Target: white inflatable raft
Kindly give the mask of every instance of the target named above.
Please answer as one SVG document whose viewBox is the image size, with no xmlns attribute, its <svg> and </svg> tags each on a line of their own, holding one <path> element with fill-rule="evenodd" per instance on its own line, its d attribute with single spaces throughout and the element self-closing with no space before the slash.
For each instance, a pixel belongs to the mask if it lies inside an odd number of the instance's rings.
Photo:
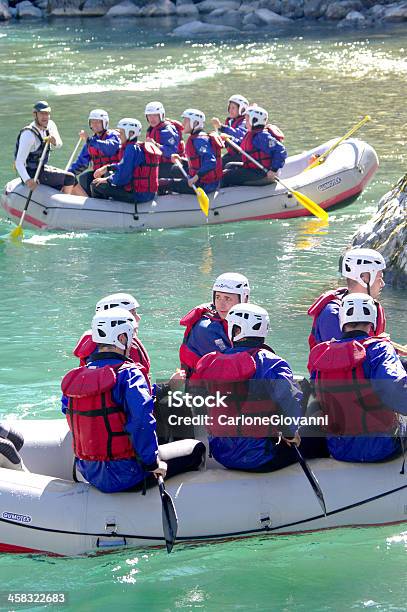
<svg viewBox="0 0 407 612">
<path fill-rule="evenodd" d="M 327 508 L 327 517 L 323 515 L 319 504 L 299 465 L 294 465 L 271 474 L 251 474 L 227 470 L 210 460 L 206 470 L 188 473 L 167 481 L 167 489 L 173 498 L 179 518 L 178 543 L 197 542 L 262 535 L 284 534 L 348 526 L 364 526 L 407 522 L 407 475 L 400 475 L 401 458 L 390 462 L 378 464 L 353 464 L 324 459 L 309 461 L 323 491 Z M 44 421 L 19 421 L 13 425 L 26 436 L 22 454 L 26 465 L 33 473 L 0 469 L 0 552 L 44 552 L 61 555 L 76 555 L 119 547 L 147 547 L 164 545 L 161 515 L 161 503 L 157 488 L 150 489 L 144 497 L 139 493 L 103 494 L 87 484 L 72 482 L 72 462 L 71 437 L 64 419 Z"/>
<path fill-rule="evenodd" d="M 198 226 L 207 222 L 194 196 L 177 194 L 158 197 L 154 201 L 137 205 L 110 200 L 104 200 L 64 195 L 46 186 L 40 186 L 35 190 L 23 225 L 38 230 L 96 230 L 126 232 L 138 230 Z M 288 158 L 281 175 L 290 187 L 304 194 L 326 209 L 343 202 L 350 201 L 360 194 L 379 166 L 375 150 L 370 145 L 357 139 L 349 139 L 336 148 L 323 164 L 304 173 L 313 154 L 320 154 L 327 150 L 336 140 L 330 141 L 303 153 Z M 213 224 L 237 221 L 296 217 L 310 214 L 283 186 L 274 184 L 263 186 L 243 186 L 221 189 L 210 196 L 210 209 L 208 223 Z M 7 183 L 1 198 L 1 206 L 12 221 L 18 223 L 29 191 L 18 178 Z"/>
</svg>

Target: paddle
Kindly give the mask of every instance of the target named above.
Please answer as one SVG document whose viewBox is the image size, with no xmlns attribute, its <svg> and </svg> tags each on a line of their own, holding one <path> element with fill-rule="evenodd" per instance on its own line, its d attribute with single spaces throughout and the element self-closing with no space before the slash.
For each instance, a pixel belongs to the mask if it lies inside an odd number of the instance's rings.
<svg viewBox="0 0 407 612">
<path fill-rule="evenodd" d="M 192 185 L 192 189 L 194 190 L 197 197 L 198 202 L 203 213 L 208 217 L 209 209 L 209 203 L 210 205 L 209 199 L 207 195 L 203 189 L 199 187 L 198 188 L 194 185 Z M 181 162 L 177 159 L 175 159 L 175 164 L 177 165 L 181 172 L 187 180 L 190 178 L 187 173 L 184 169 Z"/>
<path fill-rule="evenodd" d="M 166 542 L 166 547 L 169 555 L 171 552 L 177 535 L 178 525 L 178 520 L 173 501 L 171 497 L 165 488 L 163 477 L 159 475 L 158 480 L 158 484 L 162 505 L 162 517 L 163 531 Z"/>
<path fill-rule="evenodd" d="M 10 238 L 14 240 L 22 240 L 23 236 L 23 232 L 22 225 L 30 202 L 33 194 L 33 190 L 30 190 L 19 222 L 17 226 L 12 230 L 10 234 Z M 38 164 L 33 180 L 37 181 L 42 168 L 44 163 L 45 158 L 49 145 L 49 141 L 47 141 L 45 145 Z"/>
<path fill-rule="evenodd" d="M 298 457 L 298 460 L 306 476 L 312 487 L 320 505 L 325 516 L 327 515 L 325 500 L 321 488 L 315 475 L 303 457 L 298 447 L 294 443 L 294 447 Z"/>
<path fill-rule="evenodd" d="M 405 356 L 407 356 L 407 345 L 403 345 L 393 341 L 391 341 L 398 354 L 404 357 Z"/>
<path fill-rule="evenodd" d="M 367 114 L 361 121 L 352 128 L 341 138 L 328 149 L 327 151 L 323 153 L 305 169 L 305 171 L 309 170 L 320 165 L 325 162 L 327 158 L 343 141 L 347 139 L 368 121 L 372 118 Z"/>
<path fill-rule="evenodd" d="M 319 205 L 303 194 L 290 188 L 286 183 L 276 176 L 275 181 L 279 182 L 282 186 L 296 198 L 299 203 L 317 217 L 324 221 L 329 219 L 327 212 L 319 206 Z M 269 173 L 267 169 L 239 146 L 234 141 L 224 134 L 221 135 L 228 143 L 253 163 L 266 174 Z"/>
<path fill-rule="evenodd" d="M 69 171 L 68 170 L 72 163 L 79 146 L 83 142 L 81 137 L 79 139 L 69 159 L 65 168 L 65 171 Z"/>
</svg>

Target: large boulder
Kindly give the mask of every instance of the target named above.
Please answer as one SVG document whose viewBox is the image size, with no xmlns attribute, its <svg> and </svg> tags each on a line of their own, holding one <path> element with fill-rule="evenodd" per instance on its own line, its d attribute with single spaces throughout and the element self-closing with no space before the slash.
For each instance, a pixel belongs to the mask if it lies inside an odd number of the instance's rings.
<svg viewBox="0 0 407 612">
<path fill-rule="evenodd" d="M 237 10 L 227 10 L 223 8 L 220 8 L 213 11 L 206 17 L 206 21 L 216 24 L 220 23 L 223 25 L 230 26 L 239 29 L 242 25 L 242 14 Z"/>
<path fill-rule="evenodd" d="M 291 20 L 288 18 L 280 15 L 268 9 L 258 9 L 255 13 L 262 23 L 266 25 L 273 25 L 277 24 L 290 23 Z"/>
<path fill-rule="evenodd" d="M 250 13 L 251 13 L 258 8 L 260 8 L 260 2 L 256 1 L 254 2 L 245 2 L 239 7 L 239 11 L 242 15 L 246 15 Z"/>
<path fill-rule="evenodd" d="M 32 0 L 32 4 L 33 4 L 38 8 L 44 11 L 47 11 L 48 9 L 48 4 L 49 4 L 48 0 Z"/>
<path fill-rule="evenodd" d="M 203 2 L 198 3 L 197 7 L 200 13 L 209 13 L 218 8 L 225 8 L 229 10 L 235 10 L 239 9 L 241 2 L 236 0 L 203 0 Z"/>
<path fill-rule="evenodd" d="M 177 0 L 176 7 L 176 15 L 183 17 L 192 17 L 196 18 L 199 14 L 197 6 L 190 0 Z"/>
<path fill-rule="evenodd" d="M 140 16 L 147 17 L 154 17 L 167 16 L 176 14 L 176 8 L 174 3 L 169 0 L 157 0 L 157 2 L 142 7 L 140 12 Z"/>
<path fill-rule="evenodd" d="M 282 0 L 281 5 L 281 14 L 289 18 L 296 19 L 304 17 L 304 0 Z"/>
<path fill-rule="evenodd" d="M 110 8 L 116 4 L 117 0 L 86 0 L 82 8 L 82 14 L 85 16 L 101 16 L 105 15 Z"/>
<path fill-rule="evenodd" d="M 49 11 L 51 15 L 60 16 L 77 16 L 82 14 L 80 10 L 84 0 L 49 0 Z"/>
<path fill-rule="evenodd" d="M 323 16 L 324 16 L 328 7 L 328 0 L 305 0 L 304 7 L 304 16 L 313 19 L 318 19 Z"/>
<path fill-rule="evenodd" d="M 281 14 L 282 10 L 282 0 L 260 0 L 258 4 L 259 4 L 258 8 L 265 8 L 276 13 Z"/>
<path fill-rule="evenodd" d="M 141 9 L 137 6 L 130 0 L 123 0 L 123 1 L 109 9 L 106 14 L 106 17 L 110 18 L 131 17 L 136 17 L 140 15 Z"/>
<path fill-rule="evenodd" d="M 189 37 L 198 37 L 202 35 L 209 35 L 214 34 L 214 35 L 234 33 L 238 32 L 238 30 L 232 27 L 228 26 L 219 25 L 208 23 L 204 23 L 200 21 L 192 21 L 177 27 L 173 30 L 172 35 L 184 38 Z"/>
<path fill-rule="evenodd" d="M 12 15 L 10 11 L 8 6 L 8 2 L 6 2 L 0 1 L 0 21 L 6 21 L 10 19 L 11 19 Z"/>
<path fill-rule="evenodd" d="M 387 21 L 400 21 L 407 20 L 407 2 L 401 2 L 396 5 L 388 7 L 384 12 L 383 19 Z"/>
<path fill-rule="evenodd" d="M 378 205 L 378 210 L 368 222 L 359 229 L 352 239 L 353 246 L 376 249 L 381 252 L 386 261 L 387 268 L 385 274 L 385 279 L 387 283 L 407 288 L 407 173 L 399 182 L 395 188 L 383 196 Z"/>
<path fill-rule="evenodd" d="M 328 6 L 325 15 L 327 19 L 332 20 L 339 20 L 345 18 L 348 13 L 353 10 L 358 11 L 363 10 L 363 6 L 361 0 L 344 0 L 342 1 L 334 2 Z"/>
<path fill-rule="evenodd" d="M 43 14 L 41 10 L 33 5 L 30 1 L 26 0 L 19 3 L 16 8 L 17 8 L 17 18 L 42 18 Z"/>
</svg>

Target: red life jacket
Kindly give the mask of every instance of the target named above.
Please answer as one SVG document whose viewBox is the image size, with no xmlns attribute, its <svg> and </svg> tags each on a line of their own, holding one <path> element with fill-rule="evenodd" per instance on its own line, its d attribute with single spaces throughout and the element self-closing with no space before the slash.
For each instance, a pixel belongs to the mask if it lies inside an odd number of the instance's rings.
<svg viewBox="0 0 407 612">
<path fill-rule="evenodd" d="M 308 366 L 311 372 L 316 372 L 315 387 L 316 396 L 324 413 L 328 418 L 327 432 L 333 435 L 346 435 L 351 436 L 375 434 L 394 434 L 398 426 L 398 421 L 396 413 L 386 406 L 374 391 L 370 381 L 364 376 L 363 363 L 366 358 L 366 346 L 379 342 L 389 342 L 389 338 L 374 337 L 343 342 L 334 340 L 318 344 L 311 350 Z"/>
<path fill-rule="evenodd" d="M 234 129 L 237 129 L 241 124 L 245 122 L 245 115 L 241 115 L 233 119 L 229 117 L 227 117 L 225 121 L 225 125 Z M 227 152 L 231 155 L 240 157 L 240 155 L 230 144 L 224 143 L 226 147 Z"/>
<path fill-rule="evenodd" d="M 183 317 L 180 321 L 180 325 L 187 327 L 184 333 L 183 343 L 180 348 L 179 353 L 181 367 L 186 370 L 189 374 L 193 371 L 200 358 L 201 357 L 188 348 L 186 343 L 193 326 L 204 317 L 214 321 L 220 322 L 223 326 L 227 335 L 228 326 L 226 319 L 221 319 L 216 311 L 208 304 L 204 304 L 194 308 Z"/>
<path fill-rule="evenodd" d="M 266 129 L 274 138 L 280 142 L 283 142 L 285 138 L 284 134 L 281 129 L 277 126 L 273 124 L 266 124 Z"/>
<path fill-rule="evenodd" d="M 106 366 L 99 368 L 89 369 L 85 366 L 73 369 L 64 376 L 61 385 L 64 395 L 68 397 L 68 404 L 66 415 L 69 427 L 72 433 L 74 453 L 77 458 L 90 461 L 106 461 L 133 458 L 136 456 L 129 434 L 125 430 L 126 416 L 123 408 L 114 403 L 111 391 L 116 383 L 118 372 L 129 367 L 129 364 L 124 363 L 117 366 Z"/>
<path fill-rule="evenodd" d="M 118 154 L 118 161 L 120 161 L 123 159 L 125 150 L 128 146 L 137 144 L 137 141 L 135 140 L 128 140 L 123 144 L 121 144 Z"/>
<path fill-rule="evenodd" d="M 120 147 L 115 154 L 109 157 L 104 154 L 98 149 L 90 144 L 88 144 L 88 152 L 90 156 L 92 161 L 93 169 L 96 170 L 102 167 L 102 166 L 119 162 L 121 158 L 120 155 Z M 105 130 L 101 135 L 98 135 L 98 138 L 102 140 L 106 140 L 108 136 L 114 132 Z"/>
<path fill-rule="evenodd" d="M 199 182 L 203 184 L 212 183 L 218 181 L 222 178 L 222 164 L 221 153 L 223 146 L 223 142 L 219 135 L 215 133 L 206 134 L 205 132 L 198 132 L 190 135 L 186 144 L 186 153 L 189 164 L 189 173 L 190 177 L 195 176 L 200 169 L 201 165 L 201 158 L 197 152 L 193 143 L 194 140 L 198 137 L 210 142 L 216 158 L 216 166 L 214 170 L 211 170 L 202 176 L 199 177 Z"/>
<path fill-rule="evenodd" d="M 133 171 L 133 179 L 131 183 L 124 186 L 124 189 L 129 192 L 146 193 L 156 193 L 158 189 L 158 179 L 160 158 L 162 154 L 158 147 L 153 143 L 147 142 L 149 143 L 138 143 L 135 145 L 141 148 L 145 156 L 145 163 L 142 165 L 136 166 Z"/>
<path fill-rule="evenodd" d="M 139 338 L 133 337 L 130 353 L 129 357 L 138 367 L 144 376 L 150 388 L 149 374 L 150 370 L 150 359 L 146 350 Z M 91 332 L 87 331 L 82 336 L 77 343 L 73 353 L 80 361 L 80 366 L 84 366 L 87 364 L 87 360 L 93 352 L 95 352 L 97 348 L 97 344 L 92 339 Z"/>
<path fill-rule="evenodd" d="M 249 394 L 249 381 L 254 377 L 256 370 L 255 356 L 262 349 L 272 350 L 264 344 L 264 346 L 238 353 L 228 354 L 213 352 L 203 356 L 197 363 L 195 372 L 191 377 L 194 390 L 204 395 L 208 394 L 215 395 L 217 390 L 223 396 L 227 396 L 227 409 L 223 406 L 210 408 L 211 423 L 208 427 L 208 432 L 211 436 L 220 437 L 241 437 L 263 438 L 277 435 L 277 428 L 269 424 L 252 424 L 243 422 L 239 425 L 235 418 L 241 415 L 245 417 L 269 417 L 273 414 L 280 414 L 281 412 L 277 405 L 273 402 L 268 394 L 262 393 Z M 222 415 L 232 417 L 235 422 L 231 424 L 225 423 L 226 418 L 218 419 Z M 198 380 L 202 383 L 197 385 Z"/>
<path fill-rule="evenodd" d="M 247 132 L 242 141 L 240 147 L 253 158 L 261 164 L 265 169 L 270 170 L 272 165 L 272 158 L 270 153 L 266 153 L 254 147 L 253 140 L 254 136 L 262 132 L 269 132 L 264 126 L 260 128 L 255 128 Z M 258 169 L 256 165 L 245 156 L 241 156 L 243 157 L 243 168 Z"/>
<path fill-rule="evenodd" d="M 349 293 L 347 287 L 341 287 L 335 290 L 331 290 L 324 293 L 318 298 L 314 302 L 308 310 L 308 314 L 313 318 L 313 322 L 311 332 L 308 339 L 310 349 L 312 349 L 317 343 L 315 336 L 315 331 L 317 319 L 322 310 L 330 303 L 334 303 L 340 306 L 343 297 Z M 375 330 L 371 331 L 370 335 L 378 336 L 385 332 L 386 323 L 385 314 L 381 304 L 375 301 L 377 309 L 377 321 Z"/>
<path fill-rule="evenodd" d="M 173 125 L 177 130 L 179 137 L 179 141 L 177 149 L 178 154 L 183 157 L 185 154 L 185 146 L 183 140 L 183 126 L 181 122 L 174 120 L 165 119 L 165 120 L 161 122 L 155 127 L 149 126 L 147 129 L 147 135 L 160 145 L 161 143 L 161 131 L 165 126 L 169 125 Z M 171 163 L 171 158 L 169 158 L 162 156 L 160 163 Z"/>
</svg>

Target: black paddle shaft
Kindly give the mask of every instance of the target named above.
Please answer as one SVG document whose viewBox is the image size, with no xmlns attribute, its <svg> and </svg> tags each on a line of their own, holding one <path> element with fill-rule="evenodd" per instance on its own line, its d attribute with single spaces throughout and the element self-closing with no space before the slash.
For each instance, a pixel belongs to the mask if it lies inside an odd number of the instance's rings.
<svg viewBox="0 0 407 612">
<path fill-rule="evenodd" d="M 178 520 L 174 504 L 172 499 L 168 492 L 166 491 L 163 479 L 160 475 L 158 479 L 158 484 L 162 505 L 162 517 L 163 531 L 166 542 L 166 546 L 168 554 L 171 553 L 173 547 L 176 539 L 178 528 Z"/>
<path fill-rule="evenodd" d="M 316 496 L 325 516 L 327 513 L 326 506 L 322 490 L 315 475 L 303 457 L 297 445 L 294 445 L 298 458 L 298 460 L 305 474 L 313 489 Z"/>
</svg>

